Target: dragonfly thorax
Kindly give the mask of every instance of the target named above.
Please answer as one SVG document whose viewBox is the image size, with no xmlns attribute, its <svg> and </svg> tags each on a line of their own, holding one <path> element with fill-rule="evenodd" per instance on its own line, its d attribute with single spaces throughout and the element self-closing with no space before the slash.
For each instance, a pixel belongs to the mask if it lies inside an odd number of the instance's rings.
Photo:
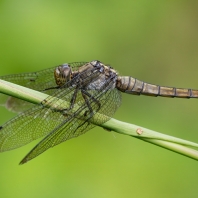
<svg viewBox="0 0 198 198">
<path fill-rule="evenodd" d="M 92 66 L 95 70 L 99 71 L 99 72 L 98 76 L 91 80 L 93 81 L 87 86 L 87 89 L 95 90 L 99 90 L 104 91 L 105 89 L 105 87 L 110 87 L 107 89 L 111 90 L 114 89 L 116 85 L 117 73 L 112 67 L 104 65 L 104 64 L 97 60 L 95 60 L 88 63 L 88 64 Z M 108 85 L 111 83 L 111 86 Z"/>
<path fill-rule="evenodd" d="M 55 68 L 54 73 L 55 80 L 57 85 L 60 86 L 64 85 L 66 83 L 71 80 L 72 70 L 70 66 L 66 63 L 64 64 L 59 66 Z"/>
</svg>

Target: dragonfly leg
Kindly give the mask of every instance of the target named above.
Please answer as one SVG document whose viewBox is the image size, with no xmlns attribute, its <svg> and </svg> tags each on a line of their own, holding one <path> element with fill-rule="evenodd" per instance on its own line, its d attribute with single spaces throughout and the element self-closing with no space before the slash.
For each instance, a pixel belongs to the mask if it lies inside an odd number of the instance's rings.
<svg viewBox="0 0 198 198">
<path fill-rule="evenodd" d="M 96 110 L 99 110 L 101 106 L 100 102 L 93 96 L 89 93 L 86 91 L 82 89 L 81 92 L 82 90 L 83 94 L 85 94 L 87 96 L 92 100 L 98 105 L 98 109 Z"/>
<path fill-rule="evenodd" d="M 88 114 L 89 111 L 91 116 L 93 114 L 93 110 L 89 102 L 86 94 L 85 95 L 81 89 L 81 91 L 82 95 L 84 99 L 89 110 L 86 110 L 84 114 L 85 118 Z"/>
<path fill-rule="evenodd" d="M 93 117 L 94 113 L 89 100 L 88 98 L 89 98 L 93 101 L 98 105 L 98 107 L 96 111 L 98 111 L 99 110 L 101 106 L 100 102 L 89 93 L 86 91 L 82 89 L 81 88 L 81 93 L 86 104 L 88 108 L 89 109 L 84 112 L 84 117 L 88 117 L 87 116 L 89 117 L 85 119 L 83 123 L 79 125 L 73 133 L 75 134 L 80 128 L 84 126 L 84 128 L 88 127 L 90 124 L 89 120 Z"/>
<path fill-rule="evenodd" d="M 76 88 L 73 95 L 72 96 L 70 103 L 70 106 L 67 108 L 61 110 L 60 112 L 64 114 L 62 115 L 67 115 L 67 111 L 71 110 L 73 107 L 76 101 L 78 90 L 79 92 L 79 88 L 77 86 Z"/>
</svg>

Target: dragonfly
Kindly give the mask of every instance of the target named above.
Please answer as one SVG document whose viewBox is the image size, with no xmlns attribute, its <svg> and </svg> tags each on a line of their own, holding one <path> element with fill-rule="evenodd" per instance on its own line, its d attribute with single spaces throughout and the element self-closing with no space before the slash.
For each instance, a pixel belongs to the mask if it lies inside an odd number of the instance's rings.
<svg viewBox="0 0 198 198">
<path fill-rule="evenodd" d="M 110 66 L 104 64 L 97 60 L 89 62 L 83 62 L 65 63 L 61 65 L 36 72 L 1 76 L 0 79 L 4 80 L 48 94 L 49 96 L 38 105 L 27 102 L 10 96 L 8 97 L 1 94 L 0 98 L 2 103 L 10 110 L 18 113 L 15 117 L 8 121 L 0 127 L 0 152 L 8 151 L 25 145 L 39 138 L 44 138 L 21 160 L 20 164 L 26 163 L 44 152 L 48 149 L 68 140 L 83 134 L 97 125 L 100 125 L 108 121 L 114 114 L 121 104 L 121 92 L 136 95 L 140 95 L 185 98 L 198 98 L 198 90 L 192 89 L 169 87 L 152 84 L 139 80 L 130 76 L 120 76 L 117 71 Z"/>
</svg>

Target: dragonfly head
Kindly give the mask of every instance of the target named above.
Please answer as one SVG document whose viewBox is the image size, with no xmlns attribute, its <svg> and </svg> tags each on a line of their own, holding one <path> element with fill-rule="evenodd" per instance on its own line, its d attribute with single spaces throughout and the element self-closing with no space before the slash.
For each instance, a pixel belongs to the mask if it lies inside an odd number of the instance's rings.
<svg viewBox="0 0 198 198">
<path fill-rule="evenodd" d="M 55 80 L 57 85 L 59 86 L 63 86 L 66 83 L 71 80 L 72 70 L 70 66 L 66 63 L 64 64 L 59 66 L 55 68 L 54 73 Z"/>
</svg>

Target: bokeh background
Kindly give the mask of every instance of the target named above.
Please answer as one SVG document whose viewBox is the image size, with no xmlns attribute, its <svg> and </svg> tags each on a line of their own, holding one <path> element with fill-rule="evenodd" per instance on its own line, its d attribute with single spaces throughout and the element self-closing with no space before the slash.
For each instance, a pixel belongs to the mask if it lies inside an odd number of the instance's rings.
<svg viewBox="0 0 198 198">
<path fill-rule="evenodd" d="M 20 0 L 0 0 L 0 75 L 25 72 L 32 72 L 61 64 L 65 62 L 88 61 L 97 59 L 114 67 L 121 75 L 130 75 L 145 81 L 162 85 L 192 88 L 198 88 L 198 6 L 197 1 L 175 0 L 167 0 L 161 1 L 153 0 L 123 1 L 115 0 L 99 1 L 83 0 L 55 0 L 34 0 L 30 1 Z M 35 197 L 49 198 L 60 197 L 101 198 L 139 197 L 143 198 L 154 197 L 184 198 L 189 197 L 198 197 L 198 165 L 196 161 L 153 145 L 129 137 L 106 131 L 101 128 L 97 127 L 84 135 L 71 140 L 51 149 L 25 165 L 19 167 L 18 163 L 29 150 L 35 145 L 36 141 L 19 149 L 0 154 L 0 197 L 28 198 Z M 198 101 L 194 99 L 179 99 L 157 98 L 142 96 L 135 96 L 123 94 L 123 103 L 113 118 L 135 124 L 167 134 L 192 141 L 198 142 Z M 14 114 L 1 107 L 0 112 L 0 125 L 12 118 Z"/>
</svg>

